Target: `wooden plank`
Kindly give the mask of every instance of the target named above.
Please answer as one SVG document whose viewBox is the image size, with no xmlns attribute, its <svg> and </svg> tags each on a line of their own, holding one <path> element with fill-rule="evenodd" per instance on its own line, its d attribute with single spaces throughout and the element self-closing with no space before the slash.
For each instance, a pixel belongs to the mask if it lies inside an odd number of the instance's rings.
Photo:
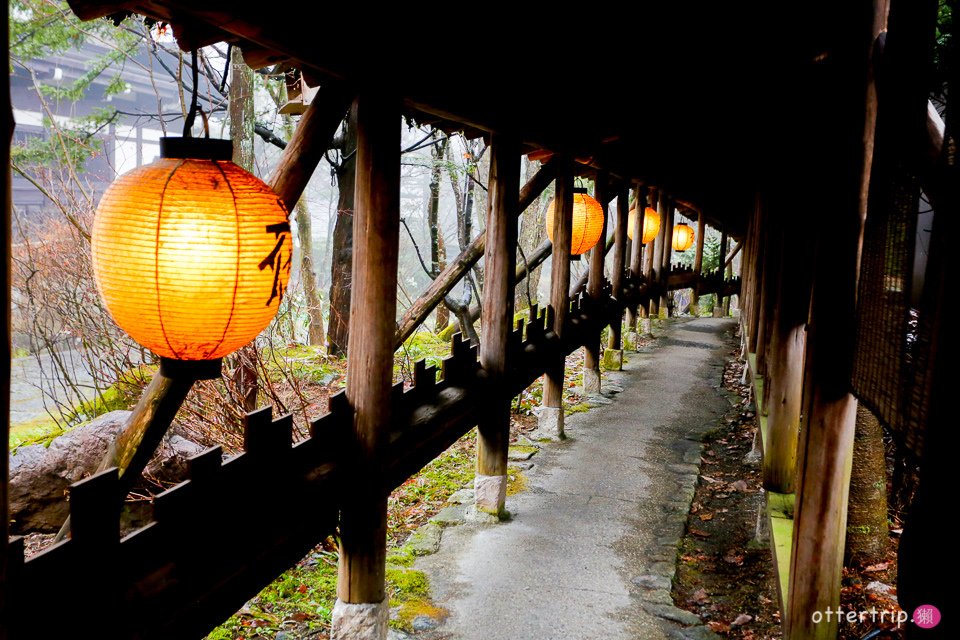
<svg viewBox="0 0 960 640">
<path fill-rule="evenodd" d="M 629 273 L 632 280 L 638 283 L 643 274 L 644 246 L 642 242 L 642 236 L 648 189 L 645 185 L 634 189 L 634 201 L 637 212 L 635 216 L 631 244 Z M 637 330 L 638 307 L 630 305 L 627 309 L 627 322 L 633 332 Z"/>
<path fill-rule="evenodd" d="M 619 190 L 617 197 L 617 212 L 616 227 L 614 233 L 614 252 L 611 279 L 611 294 L 617 301 L 617 310 L 610 324 L 610 331 L 608 343 L 608 348 L 617 350 L 622 348 L 622 339 L 621 335 L 624 309 L 623 303 L 624 281 L 626 276 L 625 265 L 628 238 L 627 233 L 627 227 L 629 211 L 629 191 L 624 187 Z"/>
<path fill-rule="evenodd" d="M 355 206 L 353 229 L 355 247 L 352 270 L 353 293 L 351 298 L 347 396 L 354 410 L 353 463 L 347 486 L 349 492 L 341 509 L 341 547 L 337 593 L 340 600 L 347 603 L 381 603 L 385 596 L 386 500 L 380 472 L 391 416 L 391 391 L 395 330 L 400 201 L 400 150 L 399 102 L 391 96 L 371 92 L 359 94 L 356 103 L 358 132 L 356 158 Z"/>
<path fill-rule="evenodd" d="M 511 395 L 507 390 L 507 373 L 509 369 L 508 344 L 513 327 L 514 303 L 514 284 L 517 236 L 516 211 L 518 205 L 520 148 L 517 141 L 497 136 L 492 139 L 486 230 L 487 239 L 484 260 L 483 310 L 481 324 L 480 363 L 489 376 L 490 392 L 485 414 L 478 427 L 477 472 L 487 476 L 505 476 L 507 472 Z"/>
<path fill-rule="evenodd" d="M 660 217 L 660 226 L 657 236 L 654 241 L 649 270 L 647 274 L 648 280 L 655 289 L 649 307 L 649 315 L 653 317 L 659 314 L 661 299 L 661 290 L 665 274 L 663 268 L 665 242 L 670 241 L 666 236 L 667 229 L 666 212 L 668 206 L 666 193 L 661 189 L 657 192 L 657 210 Z"/>
<path fill-rule="evenodd" d="M 395 337 L 395 348 L 399 348 L 459 281 L 479 260 L 484 254 L 486 242 L 486 231 L 483 231 L 463 252 L 450 262 L 425 291 L 404 314 L 399 323 Z M 523 212 L 543 191 L 555 177 L 555 162 L 550 162 L 542 166 L 524 185 L 520 193 L 517 216 Z"/>
</svg>

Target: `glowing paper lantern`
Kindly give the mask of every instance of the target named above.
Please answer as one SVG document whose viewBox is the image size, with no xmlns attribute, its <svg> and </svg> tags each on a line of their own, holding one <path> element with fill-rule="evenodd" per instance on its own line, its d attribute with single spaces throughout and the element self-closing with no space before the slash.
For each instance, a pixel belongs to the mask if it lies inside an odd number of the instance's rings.
<svg viewBox="0 0 960 640">
<path fill-rule="evenodd" d="M 672 246 L 675 251 L 684 251 L 690 248 L 694 244 L 695 234 L 693 228 L 685 224 L 678 224 L 674 226 L 673 233 Z"/>
<path fill-rule="evenodd" d="M 644 212 L 643 227 L 641 240 L 643 245 L 653 241 L 656 237 L 659 231 L 660 225 L 660 218 L 658 213 L 651 207 L 645 207 Z M 627 233 L 629 239 L 633 240 L 633 229 L 635 228 L 637 211 L 636 206 L 629 211 Z"/>
<path fill-rule="evenodd" d="M 233 145 L 227 140 L 161 138 L 161 159 L 122 175 L 105 191 L 97 210 L 92 233 L 92 257 L 95 280 L 106 307 L 118 325 L 137 342 L 162 357 L 178 360 L 216 360 L 251 342 L 276 314 L 289 278 L 292 256 L 292 240 L 287 211 L 275 192 L 261 180 L 230 161 Z"/>
<path fill-rule="evenodd" d="M 575 189 L 573 197 L 573 209 L 571 255 L 580 255 L 590 250 L 598 241 L 603 233 L 604 219 L 604 211 L 600 203 L 583 190 Z M 548 236 L 552 243 L 553 239 L 554 211 L 556 203 L 555 199 L 548 204 L 546 218 L 546 223 Z"/>
</svg>

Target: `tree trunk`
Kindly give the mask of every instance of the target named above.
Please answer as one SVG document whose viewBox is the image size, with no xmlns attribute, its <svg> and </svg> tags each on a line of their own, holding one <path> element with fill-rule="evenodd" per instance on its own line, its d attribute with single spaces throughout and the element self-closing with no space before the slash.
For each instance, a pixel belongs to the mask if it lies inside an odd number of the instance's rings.
<svg viewBox="0 0 960 640">
<path fill-rule="evenodd" d="M 882 427 L 875 416 L 861 404 L 857 409 L 847 520 L 847 530 L 845 550 L 845 564 L 849 566 L 856 564 L 875 564 L 884 558 L 888 544 L 885 453 Z"/>
<path fill-rule="evenodd" d="M 518 243 L 522 253 L 518 256 L 517 263 L 522 265 L 524 258 L 530 261 L 532 253 L 546 240 L 546 229 L 544 217 L 544 213 L 541 209 L 541 198 L 537 197 L 521 216 L 521 220 Z M 537 292 L 540 280 L 541 266 L 538 266 L 529 273 L 526 284 L 521 287 L 517 287 L 515 294 L 515 309 L 520 310 L 528 308 L 527 291 L 530 295 L 529 303 L 537 303 L 538 296 Z M 530 179 L 537 171 L 536 163 L 525 157 L 523 162 L 525 173 L 525 181 Z"/>
<path fill-rule="evenodd" d="M 254 80 L 252 70 L 245 64 L 240 47 L 233 47 L 231 59 L 231 78 L 229 90 L 229 109 L 231 140 L 233 144 L 233 162 L 251 173 L 254 168 Z M 256 365 L 257 357 L 255 345 L 251 344 L 239 350 L 233 359 L 234 363 L 233 382 L 243 408 L 247 412 L 256 410 L 259 387 Z"/>
<path fill-rule="evenodd" d="M 448 140 L 444 139 L 434 145 L 432 155 L 433 164 L 431 170 L 430 195 L 428 209 L 428 220 L 431 242 L 431 276 L 436 279 L 445 267 L 445 247 L 442 232 L 439 225 L 439 203 L 442 171 Z M 436 310 L 436 322 L 435 331 L 438 333 L 444 330 L 449 324 L 449 310 L 441 301 Z"/>
<path fill-rule="evenodd" d="M 356 147 L 355 109 L 351 109 L 350 115 L 344 127 L 342 157 L 341 164 L 336 169 L 339 194 L 336 223 L 333 234 L 333 245 L 331 255 L 331 282 L 329 299 L 330 307 L 328 330 L 328 354 L 333 355 L 344 355 L 347 350 L 349 335 L 349 315 L 352 283 L 351 274 L 353 251 L 353 225 L 355 170 L 354 154 Z"/>
<path fill-rule="evenodd" d="M 301 198 L 295 209 L 296 220 L 301 252 L 300 260 L 301 270 L 301 278 L 309 320 L 308 344 L 316 346 L 324 345 L 324 328 L 319 289 L 313 262 L 312 219 L 305 199 Z"/>
</svg>

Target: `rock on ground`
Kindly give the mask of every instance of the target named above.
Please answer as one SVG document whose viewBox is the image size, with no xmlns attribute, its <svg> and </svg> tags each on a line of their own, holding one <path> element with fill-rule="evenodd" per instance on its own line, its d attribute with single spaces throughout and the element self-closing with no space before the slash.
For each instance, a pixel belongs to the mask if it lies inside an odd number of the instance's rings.
<svg viewBox="0 0 960 640">
<path fill-rule="evenodd" d="M 67 494 L 70 485 L 83 479 L 95 472 L 108 448 L 130 415 L 130 411 L 113 411 L 53 439 L 48 446 L 37 444 L 18 448 L 10 457 L 9 501 L 13 532 L 21 534 L 31 532 L 57 532 L 69 513 Z M 185 476 L 187 459 L 203 451 L 201 446 L 174 433 L 175 425 L 168 433 L 145 472 L 150 476 L 164 482 L 177 482 Z"/>
</svg>

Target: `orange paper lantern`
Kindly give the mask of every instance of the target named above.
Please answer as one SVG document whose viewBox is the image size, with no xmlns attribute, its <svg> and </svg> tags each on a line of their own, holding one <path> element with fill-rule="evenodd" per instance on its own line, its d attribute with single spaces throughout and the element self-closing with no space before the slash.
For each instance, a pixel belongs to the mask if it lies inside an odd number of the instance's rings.
<svg viewBox="0 0 960 640">
<path fill-rule="evenodd" d="M 92 233 L 92 257 L 95 280 L 106 307 L 116 322 L 140 344 L 164 358 L 180 360 L 216 360 L 251 342 L 276 314 L 291 272 L 292 240 L 287 211 L 275 192 L 264 182 L 230 161 L 232 149 L 231 141 L 182 138 L 162 138 L 161 159 L 120 176 L 104 193 L 97 210 Z"/>
<path fill-rule="evenodd" d="M 653 241 L 656 237 L 659 231 L 660 225 L 660 218 L 658 213 L 651 207 L 645 207 L 644 212 L 643 227 L 641 240 L 643 245 Z M 627 232 L 629 239 L 633 240 L 633 230 L 636 224 L 637 209 L 634 206 L 629 212 Z"/>
<path fill-rule="evenodd" d="M 684 251 L 690 248 L 694 244 L 695 234 L 693 228 L 685 224 L 678 224 L 674 226 L 673 233 L 672 246 L 675 251 Z"/>
<path fill-rule="evenodd" d="M 600 203 L 584 191 L 575 190 L 573 197 L 573 209 L 571 255 L 580 255 L 590 250 L 599 240 L 603 232 L 605 213 Z M 556 200 L 552 199 L 548 205 L 546 220 L 547 231 L 549 239 L 553 242 L 553 229 Z"/>
</svg>

